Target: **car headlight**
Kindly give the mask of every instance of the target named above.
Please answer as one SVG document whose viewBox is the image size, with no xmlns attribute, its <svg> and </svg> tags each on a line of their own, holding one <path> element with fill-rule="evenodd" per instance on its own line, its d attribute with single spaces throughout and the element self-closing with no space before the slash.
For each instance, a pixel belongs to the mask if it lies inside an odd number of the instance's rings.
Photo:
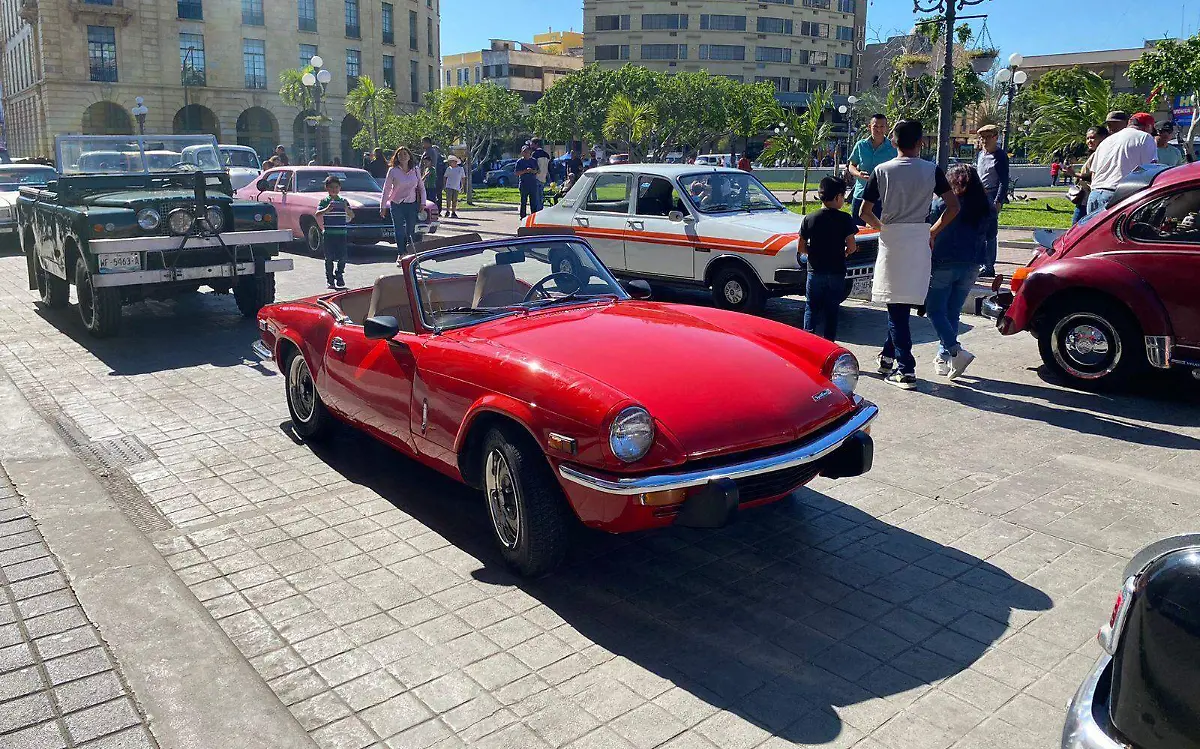
<svg viewBox="0 0 1200 749">
<path fill-rule="evenodd" d="M 161 215 L 156 209 L 150 208 L 145 208 L 138 212 L 136 217 L 138 225 L 142 230 L 149 231 L 157 230 L 161 224 Z"/>
<path fill-rule="evenodd" d="M 654 441 L 655 433 L 653 419 L 643 407 L 628 407 L 620 412 L 614 421 L 610 431 L 610 447 L 617 458 L 625 462 L 634 462 L 645 456 L 649 451 Z"/>
<path fill-rule="evenodd" d="M 168 213 L 168 224 L 170 231 L 174 234 L 182 235 L 190 233 L 195 223 L 195 218 L 190 210 L 183 208 L 178 208 Z"/>
<path fill-rule="evenodd" d="M 829 379 L 840 391 L 847 395 L 853 394 L 859 381 L 860 371 L 858 361 L 852 353 L 847 352 L 840 355 L 835 361 L 830 372 Z"/>
<path fill-rule="evenodd" d="M 418 214 L 418 220 L 421 222 L 427 222 L 429 219 L 429 212 L 423 208 Z"/>
<path fill-rule="evenodd" d="M 220 232 L 224 227 L 225 221 L 223 212 L 219 207 L 213 206 L 206 210 L 204 218 L 205 222 L 210 230 L 214 232 Z"/>
</svg>

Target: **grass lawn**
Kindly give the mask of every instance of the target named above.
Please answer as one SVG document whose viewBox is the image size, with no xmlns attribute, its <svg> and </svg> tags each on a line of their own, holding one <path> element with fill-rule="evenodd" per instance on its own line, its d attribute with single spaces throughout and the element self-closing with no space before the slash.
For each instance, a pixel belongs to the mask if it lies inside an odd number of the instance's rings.
<svg viewBox="0 0 1200 749">
<path fill-rule="evenodd" d="M 1002 209 L 998 224 L 1002 227 L 1028 227 L 1058 229 L 1070 228 L 1074 205 L 1064 198 L 1055 197 L 1008 204 Z M 790 203 L 786 205 L 790 211 L 800 214 L 804 213 L 800 203 Z M 809 201 L 808 210 L 814 210 L 820 206 L 819 202 Z M 849 202 L 843 210 L 849 211 Z"/>
<path fill-rule="evenodd" d="M 763 183 L 769 190 L 782 192 L 797 191 L 805 188 L 806 183 L 791 181 L 780 182 L 764 181 Z M 807 183 L 807 189 L 812 190 L 817 189 L 819 181 L 817 182 L 811 182 Z"/>
<path fill-rule="evenodd" d="M 510 204 L 519 204 L 520 200 L 519 190 L 515 187 L 478 187 L 473 189 L 473 199 L 478 202 Z"/>
</svg>

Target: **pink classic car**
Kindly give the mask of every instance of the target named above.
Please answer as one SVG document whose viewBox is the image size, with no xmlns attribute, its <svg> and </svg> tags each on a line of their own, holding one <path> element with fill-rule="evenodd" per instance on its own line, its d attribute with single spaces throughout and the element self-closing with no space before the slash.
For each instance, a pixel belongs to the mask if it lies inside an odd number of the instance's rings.
<svg viewBox="0 0 1200 749">
<path fill-rule="evenodd" d="M 288 230 L 313 253 L 319 251 L 322 228 L 320 219 L 315 215 L 320 201 L 327 194 L 324 183 L 329 174 L 338 177 L 342 184 L 342 195 L 348 199 L 355 214 L 349 229 L 350 244 L 374 244 L 380 241 L 395 241 L 394 230 L 390 216 L 382 219 L 378 213 L 383 186 L 367 171 L 358 168 L 301 166 L 269 169 L 256 181 L 236 191 L 238 198 L 269 203 L 275 207 L 279 220 L 278 228 Z M 435 203 L 427 200 L 424 209 L 418 213 L 417 242 L 427 234 L 434 234 L 438 227 L 438 209 Z"/>
</svg>

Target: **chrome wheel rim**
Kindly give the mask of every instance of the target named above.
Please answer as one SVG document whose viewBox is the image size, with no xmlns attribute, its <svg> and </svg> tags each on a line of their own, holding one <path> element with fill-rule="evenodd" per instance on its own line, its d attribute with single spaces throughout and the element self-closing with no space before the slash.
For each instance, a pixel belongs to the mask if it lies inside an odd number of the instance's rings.
<svg viewBox="0 0 1200 749">
<path fill-rule="evenodd" d="M 292 406 L 296 418 L 303 423 L 308 423 L 312 418 L 315 409 L 316 397 L 315 386 L 305 360 L 302 355 L 297 354 L 293 358 L 289 368 L 287 385 L 288 391 L 288 398 Z"/>
<path fill-rule="evenodd" d="M 1122 350 L 1120 338 L 1112 324 L 1098 315 L 1087 313 L 1078 313 L 1066 316 L 1059 321 L 1053 332 L 1053 352 L 1056 362 L 1072 376 L 1082 379 L 1098 379 L 1112 373 L 1120 363 Z"/>
<path fill-rule="evenodd" d="M 730 279 L 725 284 L 723 288 L 723 294 L 727 302 L 734 305 L 741 304 L 745 298 L 745 291 L 744 287 L 740 281 L 736 279 Z"/>
<path fill-rule="evenodd" d="M 520 535 L 520 493 L 506 458 L 499 449 L 494 449 L 488 454 L 485 465 L 485 489 L 490 513 L 497 536 L 503 545 L 510 550 L 516 548 Z"/>
<path fill-rule="evenodd" d="M 314 224 L 309 227 L 308 237 L 308 241 L 310 249 L 315 252 L 320 249 L 321 236 L 319 228 Z"/>
</svg>

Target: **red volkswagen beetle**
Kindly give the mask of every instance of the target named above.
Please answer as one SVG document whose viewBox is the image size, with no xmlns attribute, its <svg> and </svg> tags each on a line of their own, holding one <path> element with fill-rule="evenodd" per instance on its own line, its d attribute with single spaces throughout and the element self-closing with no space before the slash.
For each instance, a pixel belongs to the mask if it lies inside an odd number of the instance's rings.
<svg viewBox="0 0 1200 749">
<path fill-rule="evenodd" d="M 264 307 L 258 316 L 262 339 L 253 345 L 260 358 L 279 362 L 295 432 L 309 441 L 325 436 L 335 417 L 366 431 L 413 458 L 485 492 L 494 531 L 506 559 L 523 574 L 540 574 L 561 560 L 572 515 L 588 526 L 616 533 L 679 524 L 712 528 L 728 522 L 737 510 L 780 499 L 819 474 L 835 478 L 858 475 L 870 469 L 873 449 L 868 427 L 878 409 L 854 394 L 860 369 L 853 355 L 841 347 L 782 324 L 728 311 L 641 301 L 650 291 L 643 281 L 621 287 L 582 239 L 550 236 L 510 239 L 434 249 L 403 258 L 399 272 L 379 277 L 374 286 Z"/>
<path fill-rule="evenodd" d="M 1028 330 L 1038 338 L 1041 357 L 1049 368 L 1082 385 L 1098 385 L 1124 380 L 1147 368 L 1185 367 L 1200 375 L 1200 163 L 1170 168 L 1156 165 L 1138 169 L 1118 187 L 1107 209 L 1090 216 L 1053 241 L 1044 241 L 1031 263 L 1013 273 L 1010 292 L 1001 292 L 984 301 L 983 314 L 994 319 L 1002 335 Z"/>
</svg>

